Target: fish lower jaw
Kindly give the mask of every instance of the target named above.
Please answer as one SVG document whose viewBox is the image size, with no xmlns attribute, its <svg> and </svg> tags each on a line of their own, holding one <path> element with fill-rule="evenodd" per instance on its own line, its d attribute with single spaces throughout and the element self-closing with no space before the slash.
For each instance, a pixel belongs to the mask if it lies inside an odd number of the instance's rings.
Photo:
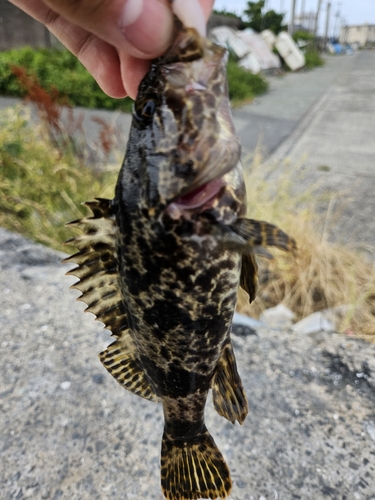
<svg viewBox="0 0 375 500">
<path fill-rule="evenodd" d="M 173 220 L 177 220 L 183 217 L 189 220 L 193 214 L 200 213 L 211 208 L 216 200 L 222 193 L 226 185 L 226 183 L 222 177 L 211 181 L 188 193 L 173 200 L 167 207 L 165 211 Z"/>
</svg>

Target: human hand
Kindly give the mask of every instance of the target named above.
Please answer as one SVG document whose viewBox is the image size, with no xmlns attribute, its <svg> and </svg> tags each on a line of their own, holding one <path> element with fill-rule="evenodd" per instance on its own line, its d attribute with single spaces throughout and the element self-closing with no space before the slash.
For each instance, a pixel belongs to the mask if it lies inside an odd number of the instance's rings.
<svg viewBox="0 0 375 500">
<path fill-rule="evenodd" d="M 134 99 L 137 93 L 139 83 L 149 68 L 150 60 L 163 54 L 171 42 L 173 34 L 173 16 L 168 0 L 9 0 L 14 4 L 45 25 L 81 62 L 94 77 L 104 92 L 117 99 L 128 95 Z M 173 10 L 185 25 L 196 28 L 203 35 L 206 22 L 210 14 L 214 0 L 173 0 Z"/>
</svg>

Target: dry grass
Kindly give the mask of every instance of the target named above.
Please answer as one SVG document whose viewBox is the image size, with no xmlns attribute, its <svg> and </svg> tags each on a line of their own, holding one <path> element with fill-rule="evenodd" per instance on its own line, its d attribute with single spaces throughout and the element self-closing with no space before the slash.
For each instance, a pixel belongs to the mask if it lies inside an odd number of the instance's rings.
<svg viewBox="0 0 375 500">
<path fill-rule="evenodd" d="M 339 218 L 340 212 L 334 209 L 335 204 L 333 196 L 327 203 L 328 208 L 324 214 L 317 214 L 316 203 L 318 189 L 316 185 L 301 194 L 297 194 L 295 187 L 298 183 L 299 168 L 286 165 L 277 173 L 270 171 L 266 172 L 258 156 L 251 165 L 246 179 L 249 203 L 248 214 L 253 218 L 263 219 L 276 224 L 296 240 L 298 245 L 298 259 L 278 251 L 272 251 L 275 258 L 269 262 L 263 258 L 258 259 L 260 267 L 260 283 L 258 295 L 253 304 L 249 305 L 246 293 L 240 292 L 238 309 L 242 312 L 257 317 L 266 308 L 274 306 L 281 302 L 292 310 L 298 319 L 305 317 L 314 312 L 338 306 L 346 306 L 339 328 L 340 332 L 351 332 L 375 340 L 375 266 L 353 250 L 328 241 L 330 226 Z M 273 182 L 266 182 L 265 178 L 271 175 Z"/>
<path fill-rule="evenodd" d="M 359 335 L 375 340 L 375 267 L 349 248 L 333 244 L 328 241 L 331 226 L 339 216 L 332 198 L 325 213 L 318 215 L 315 209 L 317 185 L 303 193 L 298 193 L 293 186 L 298 185 L 299 166 L 286 166 L 267 172 L 258 155 L 254 160 L 247 176 L 249 207 L 248 213 L 250 217 L 274 223 L 296 239 L 299 247 L 298 258 L 277 251 L 273 252 L 275 258 L 270 261 L 260 257 L 260 287 L 258 296 L 252 305 L 248 305 L 246 293 L 240 293 L 239 310 L 256 318 L 264 309 L 282 302 L 294 311 L 298 319 L 320 310 L 337 306 L 347 306 L 339 330 L 343 332 L 350 330 Z M 82 151 L 77 156 L 77 147 L 66 147 L 67 140 L 57 140 L 45 131 L 44 126 L 31 126 L 24 107 L 0 112 L 0 225 L 60 250 L 62 242 L 71 236 L 71 231 L 64 226 L 67 221 L 82 217 L 87 211 L 80 203 L 98 196 L 112 198 L 120 160 L 110 167 L 87 166 L 87 157 Z M 102 157 L 99 149 L 108 150 L 113 146 L 108 143 L 108 133 L 103 128 L 103 136 L 99 138 L 98 157 L 104 159 L 109 151 Z"/>
<path fill-rule="evenodd" d="M 61 243 L 71 236 L 71 230 L 64 227 L 67 221 L 79 218 L 87 214 L 86 208 L 82 206 L 82 202 L 98 196 L 112 198 L 119 166 L 98 168 L 86 164 L 87 155 L 82 151 L 77 155 L 77 148 L 67 147 L 68 134 L 60 147 L 55 135 L 53 139 L 43 125 L 30 124 L 29 110 L 25 106 L 13 109 L 8 109 L 0 113 L 0 225 L 8 229 L 15 231 L 58 250 L 62 250 Z"/>
</svg>

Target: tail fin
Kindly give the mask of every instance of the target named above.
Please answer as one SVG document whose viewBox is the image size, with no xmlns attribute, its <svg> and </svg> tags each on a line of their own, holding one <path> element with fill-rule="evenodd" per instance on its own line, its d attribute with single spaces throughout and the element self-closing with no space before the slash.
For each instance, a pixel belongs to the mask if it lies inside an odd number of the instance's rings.
<svg viewBox="0 0 375 500">
<path fill-rule="evenodd" d="M 187 441 L 170 439 L 164 432 L 162 443 L 161 456 L 161 483 L 163 492 L 167 500 L 188 500 L 225 498 L 230 494 L 232 486 L 229 470 L 222 455 L 208 431 L 205 427 L 203 433 L 193 440 Z"/>
</svg>

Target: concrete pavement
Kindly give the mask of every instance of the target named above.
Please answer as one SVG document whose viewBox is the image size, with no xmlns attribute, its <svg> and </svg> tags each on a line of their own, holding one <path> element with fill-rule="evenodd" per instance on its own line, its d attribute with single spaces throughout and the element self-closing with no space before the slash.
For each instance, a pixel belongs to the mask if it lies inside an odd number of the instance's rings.
<svg viewBox="0 0 375 500">
<path fill-rule="evenodd" d="M 265 157 L 275 151 L 280 144 L 291 134 L 301 120 L 310 110 L 316 101 L 321 97 L 344 70 L 350 59 L 346 57 L 327 57 L 325 66 L 317 68 L 312 71 L 305 71 L 281 75 L 268 78 L 270 86 L 267 93 L 257 98 L 250 104 L 232 111 L 237 131 L 240 137 L 244 154 L 253 152 L 256 147 L 260 146 Z"/>
<path fill-rule="evenodd" d="M 90 314 L 83 314 L 84 304 L 74 301 L 77 292 L 68 288 L 76 279 L 63 276 L 68 267 L 60 265 L 61 255 L 0 228 L 0 430 L 0 499 L 6 500 L 162 500 L 159 475 L 160 447 L 163 425 L 162 406 L 139 398 L 124 390 L 101 365 L 96 355 L 112 341 L 109 334 Z M 232 338 L 239 370 L 248 399 L 250 412 L 243 426 L 233 425 L 216 414 L 209 396 L 206 413 L 207 426 L 228 462 L 234 483 L 230 500 L 291 499 L 335 500 L 374 500 L 375 469 L 374 458 L 375 432 L 375 346 L 347 336 L 324 332 L 307 335 L 294 335 L 288 330 L 256 328 L 256 332 L 236 331 Z"/>
<path fill-rule="evenodd" d="M 331 235 L 337 241 L 351 244 L 363 250 L 369 250 L 374 256 L 375 238 L 375 51 L 361 51 L 354 56 L 345 58 L 345 64 L 332 80 L 331 84 L 303 118 L 290 136 L 283 143 L 268 161 L 278 165 L 287 159 L 292 164 L 301 165 L 306 175 L 299 179 L 297 187 L 302 189 L 317 182 L 321 183 L 324 191 L 332 194 L 341 206 L 341 212 Z"/>
</svg>

